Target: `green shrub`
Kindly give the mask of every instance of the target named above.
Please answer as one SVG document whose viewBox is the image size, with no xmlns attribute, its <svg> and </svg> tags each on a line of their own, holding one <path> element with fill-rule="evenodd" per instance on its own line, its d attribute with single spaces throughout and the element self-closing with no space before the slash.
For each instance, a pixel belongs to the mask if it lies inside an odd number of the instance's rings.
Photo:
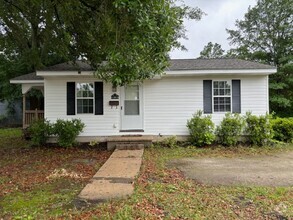
<svg viewBox="0 0 293 220">
<path fill-rule="evenodd" d="M 246 125 L 245 132 L 248 136 L 248 141 L 253 145 L 264 146 L 262 145 L 268 144 L 272 137 L 273 131 L 272 132 L 272 127 L 270 122 L 270 118 L 271 118 L 269 114 L 258 116 L 252 115 L 251 112 L 247 112 L 245 122 L 246 120 Z"/>
<path fill-rule="evenodd" d="M 57 137 L 57 141 L 60 146 L 63 147 L 71 147 L 75 142 L 76 137 L 82 132 L 84 127 L 85 127 L 84 123 L 82 123 L 80 119 L 64 120 L 58 119 L 54 125 L 54 133 Z"/>
<path fill-rule="evenodd" d="M 187 126 L 189 130 L 190 136 L 190 142 L 196 146 L 202 146 L 211 144 L 215 139 L 214 128 L 214 124 L 211 119 L 211 115 L 205 116 L 203 116 L 203 112 L 201 111 L 197 111 L 197 113 L 193 115 L 193 117 L 187 122 Z"/>
<path fill-rule="evenodd" d="M 243 119 L 239 114 L 235 114 L 227 113 L 221 122 L 219 126 L 217 126 L 216 133 L 217 134 L 219 143 L 225 146 L 232 146 L 236 145 L 242 133 L 242 131 L 244 124 Z"/>
<path fill-rule="evenodd" d="M 40 146 L 45 144 L 52 133 L 52 126 L 49 121 L 41 119 L 42 120 L 36 120 L 29 126 L 28 130 L 31 138 L 31 142 L 35 145 L 36 145 Z"/>
<path fill-rule="evenodd" d="M 162 141 L 163 146 L 171 148 L 175 148 L 178 147 L 177 141 L 177 137 L 175 136 L 171 136 L 166 138 Z"/>
<path fill-rule="evenodd" d="M 273 130 L 274 135 L 273 138 L 279 141 L 281 141 L 291 143 L 293 142 L 293 118 L 275 118 L 277 119 L 272 119 L 271 122 Z"/>
</svg>

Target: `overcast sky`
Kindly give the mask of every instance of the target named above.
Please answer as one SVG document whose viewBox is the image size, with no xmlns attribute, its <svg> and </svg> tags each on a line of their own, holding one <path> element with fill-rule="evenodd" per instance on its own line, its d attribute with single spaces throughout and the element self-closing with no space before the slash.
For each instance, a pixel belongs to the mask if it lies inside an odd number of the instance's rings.
<svg viewBox="0 0 293 220">
<path fill-rule="evenodd" d="M 209 42 L 217 43 L 221 44 L 223 49 L 226 50 L 230 48 L 229 43 L 227 39 L 228 35 L 225 28 L 234 29 L 235 25 L 235 21 L 238 19 L 243 19 L 244 15 L 247 11 L 249 6 L 256 6 L 256 0 L 184 0 L 185 4 L 192 7 L 196 7 L 197 6 L 204 11 L 207 15 L 203 17 L 200 21 L 194 21 L 186 20 L 184 24 L 187 30 L 187 34 L 188 40 L 181 40 L 181 41 L 189 51 L 183 51 L 175 50 L 170 53 L 171 58 L 177 58 L 181 59 L 186 58 L 197 58 L 205 45 Z"/>
</svg>

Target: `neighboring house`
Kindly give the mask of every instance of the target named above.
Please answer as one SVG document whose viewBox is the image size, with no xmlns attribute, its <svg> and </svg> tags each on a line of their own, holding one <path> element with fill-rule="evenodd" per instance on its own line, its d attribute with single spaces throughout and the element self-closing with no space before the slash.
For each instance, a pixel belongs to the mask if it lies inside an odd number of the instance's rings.
<svg viewBox="0 0 293 220">
<path fill-rule="evenodd" d="M 4 102 L 0 102 L 0 116 L 4 117 L 6 114 L 7 109 L 6 111 L 7 103 L 3 101 Z"/>
<path fill-rule="evenodd" d="M 11 127 L 20 126 L 22 123 L 22 105 L 21 100 L 15 100 L 13 104 L 13 113 L 9 114 L 8 113 L 7 109 L 8 105 L 8 102 L 6 101 L 0 102 L 0 127 Z"/>
<path fill-rule="evenodd" d="M 203 110 L 205 114 L 211 114 L 214 122 L 218 124 L 227 112 L 232 112 L 244 114 L 249 111 L 257 115 L 266 114 L 269 110 L 268 76 L 276 72 L 276 67 L 238 59 L 177 59 L 170 61 L 170 66 L 162 76 L 125 86 L 116 88 L 110 83 L 103 82 L 92 75 L 94 71 L 89 64 L 79 61 L 75 63 L 64 63 L 49 67 L 39 71 L 12 79 L 11 83 L 22 84 L 22 91 L 24 95 L 32 88 L 38 88 L 44 92 L 44 117 L 53 122 L 59 119 L 65 119 L 80 118 L 86 126 L 81 136 L 86 137 L 98 137 L 128 135 L 149 135 L 160 136 L 171 135 L 184 136 L 189 134 L 186 125 L 187 121 L 198 110 Z M 42 113 L 34 112 L 38 117 L 42 117 Z"/>
</svg>

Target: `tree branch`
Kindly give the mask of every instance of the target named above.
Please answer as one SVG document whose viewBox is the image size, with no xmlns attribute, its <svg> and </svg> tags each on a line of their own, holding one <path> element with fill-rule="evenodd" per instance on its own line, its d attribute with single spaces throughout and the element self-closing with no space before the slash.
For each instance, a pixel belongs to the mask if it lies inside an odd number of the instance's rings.
<svg viewBox="0 0 293 220">
<path fill-rule="evenodd" d="M 5 0 L 3 1 L 9 4 L 19 10 L 24 17 L 26 17 L 22 9 L 11 1 L 7 0 Z"/>
<path fill-rule="evenodd" d="M 83 5 L 89 8 L 93 11 L 96 11 L 98 9 L 96 7 L 89 4 L 85 1 L 83 0 L 79 0 Z"/>
</svg>

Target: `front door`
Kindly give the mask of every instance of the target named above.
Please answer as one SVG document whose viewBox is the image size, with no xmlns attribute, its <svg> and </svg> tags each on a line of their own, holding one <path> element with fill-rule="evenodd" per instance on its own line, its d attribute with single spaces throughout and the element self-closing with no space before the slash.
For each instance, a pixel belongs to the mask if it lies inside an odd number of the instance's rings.
<svg viewBox="0 0 293 220">
<path fill-rule="evenodd" d="M 142 103 L 142 85 L 141 85 L 137 83 L 129 85 L 122 87 L 121 88 L 121 130 L 142 130 L 143 128 L 143 112 Z"/>
</svg>

